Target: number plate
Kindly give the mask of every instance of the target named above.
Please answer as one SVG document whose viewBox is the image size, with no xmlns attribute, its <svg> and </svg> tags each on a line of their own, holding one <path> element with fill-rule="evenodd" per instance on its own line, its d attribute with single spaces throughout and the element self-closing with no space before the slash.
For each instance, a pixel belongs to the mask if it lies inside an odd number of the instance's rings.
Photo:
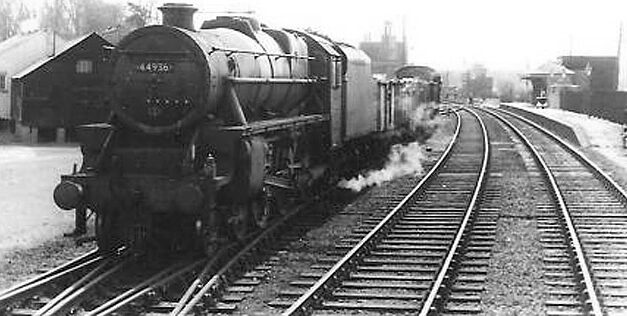
<svg viewBox="0 0 627 316">
<path fill-rule="evenodd" d="M 173 66 L 171 63 L 163 62 L 144 62 L 137 65 L 137 69 L 139 72 L 160 73 L 168 73 L 173 72 Z"/>
</svg>

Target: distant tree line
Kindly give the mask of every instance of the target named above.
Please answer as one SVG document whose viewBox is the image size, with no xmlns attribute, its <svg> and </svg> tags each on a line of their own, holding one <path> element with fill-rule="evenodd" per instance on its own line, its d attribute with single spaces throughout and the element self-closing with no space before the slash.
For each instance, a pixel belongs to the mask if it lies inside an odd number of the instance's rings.
<svg viewBox="0 0 627 316">
<path fill-rule="evenodd" d="M 34 14 L 24 5 L 23 1 L 7 0 L 0 0 L 0 41 L 4 40 L 19 33 L 21 23 L 31 18 Z"/>
<path fill-rule="evenodd" d="M 26 0 L 0 0 L 0 42 L 20 32 L 22 23 L 37 16 L 39 28 L 53 30 L 58 34 L 67 38 L 72 38 L 92 32 L 100 32 L 107 29 L 121 26 L 134 28 L 156 23 L 155 4 L 156 0 L 137 0 L 125 3 L 111 3 L 104 0 L 45 0 L 43 7 L 39 13 L 25 5 Z"/>
</svg>

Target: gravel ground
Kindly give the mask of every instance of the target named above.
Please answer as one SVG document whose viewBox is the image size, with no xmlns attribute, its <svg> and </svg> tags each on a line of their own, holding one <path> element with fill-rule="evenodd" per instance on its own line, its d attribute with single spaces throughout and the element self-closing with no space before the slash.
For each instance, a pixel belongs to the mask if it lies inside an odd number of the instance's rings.
<svg viewBox="0 0 627 316">
<path fill-rule="evenodd" d="M 54 204 L 51 196 L 54 188 L 59 180 L 59 175 L 70 171 L 73 163 L 80 163 L 80 153 L 77 147 L 63 146 L 36 146 L 0 145 L 0 176 L 3 180 L 0 184 L 2 195 L 0 202 L 0 215 L 4 220 L 0 222 L 0 291 L 17 282 L 24 280 L 86 252 L 94 247 L 94 243 L 88 243 L 83 246 L 76 246 L 73 239 L 62 237 L 63 233 L 71 231 L 73 227 L 73 213 L 59 210 Z M 317 242 L 313 243 L 294 244 L 295 249 L 303 248 L 298 260 L 293 260 L 294 265 L 286 266 L 283 272 L 302 271 L 307 265 L 298 266 L 298 262 L 313 262 L 320 252 L 315 249 L 327 249 L 335 242 L 329 236 L 344 236 L 356 224 L 354 216 L 339 216 L 337 221 L 320 230 L 325 232 L 310 232 L 307 238 L 316 237 Z M 448 124 L 443 128 L 439 129 L 426 144 L 436 150 L 445 147 L 454 124 Z M 369 189 L 364 196 L 371 194 Z"/>
<path fill-rule="evenodd" d="M 79 162 L 80 154 L 76 148 L 68 147 L 21 146 L 3 145 L 0 149 L 0 176 L 3 180 L 0 184 L 0 214 L 5 219 L 0 224 L 0 290 L 31 277 L 49 268 L 56 266 L 93 248 L 93 242 L 77 247 L 73 239 L 62 237 L 62 233 L 70 231 L 73 226 L 73 214 L 69 212 L 60 212 L 52 202 L 51 193 L 58 180 L 58 175 L 69 171 L 73 163 Z M 535 220 L 534 193 L 517 145 L 518 148 L 501 149 L 499 153 L 511 157 L 498 172 L 502 174 L 503 189 L 502 212 L 497 225 L 497 239 L 488 273 L 488 279 L 482 301 L 486 315 L 543 315 L 542 252 Z M 386 191 L 398 188 L 403 182 L 416 180 L 406 177 L 377 187 L 366 190 L 347 205 L 340 203 L 333 205 L 333 212 L 343 212 L 291 244 L 289 248 L 276 254 L 279 264 L 275 264 L 259 286 L 255 286 L 254 299 L 248 299 L 239 304 L 239 313 L 250 315 L 263 315 L 281 312 L 266 305 L 275 298 L 280 291 L 288 287 L 288 280 L 293 280 L 302 272 L 307 270 L 338 241 L 351 232 L 367 215 L 350 212 L 370 208 L 378 196 L 384 196 Z M 627 170 L 599 152 L 598 148 L 590 147 L 582 150 L 610 174 L 618 183 L 627 189 Z M 432 159 L 448 144 L 454 125 L 449 121 L 426 143 L 436 151 L 428 156 Z"/>
<path fill-rule="evenodd" d="M 596 148 L 592 147 L 593 148 L 587 148 L 581 149 L 587 157 L 593 161 L 607 173 L 610 175 L 612 179 L 616 181 L 622 188 L 627 190 L 627 171 L 626 166 L 618 164 L 616 161 L 607 158 L 604 154 L 599 152 Z"/>
<path fill-rule="evenodd" d="M 70 260 L 94 248 L 93 244 L 89 243 L 79 246 L 70 238 L 57 237 L 38 246 L 30 248 L 21 248 L 4 257 L 0 262 L 0 291 L 9 287 L 19 282 L 24 281 Z"/>
<path fill-rule="evenodd" d="M 4 145 L 9 144 L 13 141 L 14 138 L 12 134 L 7 131 L 0 131 L 0 145 Z"/>
<path fill-rule="evenodd" d="M 80 163 L 80 153 L 77 147 L 24 146 L 6 145 L 0 147 L 0 195 L 0 215 L 3 220 L 0 223 L 0 260 L 11 251 L 35 246 L 73 229 L 73 213 L 62 211 L 56 207 L 52 199 L 52 193 L 59 180 L 60 174 L 70 172 L 74 163 Z"/>
<path fill-rule="evenodd" d="M 491 135 L 496 134 L 499 142 L 494 144 L 493 159 L 495 171 L 499 172 L 502 176 L 499 182 L 501 186 L 501 211 L 497 221 L 496 242 L 493 248 L 484 291 L 482 298 L 484 315 L 544 315 L 543 294 L 544 286 L 542 282 L 543 274 L 542 249 L 537 228 L 534 188 L 527 170 L 529 164 L 533 164 L 528 154 L 524 152 L 521 143 L 513 144 L 503 131 L 496 130 L 494 124 L 489 124 Z"/>
<path fill-rule="evenodd" d="M 3 220 L 0 223 L 0 289 L 7 287 L 11 284 L 37 273 L 39 269 L 54 266 L 77 254 L 85 252 L 85 247 L 75 247 L 72 239 L 62 237 L 63 233 L 73 230 L 73 213 L 59 210 L 52 201 L 52 192 L 59 180 L 59 175 L 70 171 L 73 163 L 80 162 L 80 153 L 77 147 L 63 146 L 35 146 L 1 145 L 0 150 L 0 215 Z"/>
<path fill-rule="evenodd" d="M 289 288 L 289 281 L 297 279 L 301 272 L 309 271 L 311 265 L 317 262 L 317 258 L 325 255 L 328 251 L 333 249 L 333 245 L 351 232 L 355 228 L 360 225 L 360 222 L 369 216 L 365 214 L 358 214 L 359 210 L 376 208 L 373 204 L 377 202 L 377 197 L 386 196 L 386 191 L 395 190 L 407 186 L 407 180 L 416 183 L 420 178 L 407 176 L 367 190 L 356 198 L 353 202 L 340 209 L 341 204 L 335 206 L 339 208 L 333 211 L 344 213 L 333 217 L 320 227 L 309 232 L 299 240 L 290 244 L 287 249 L 277 254 L 278 260 L 267 273 L 261 284 L 255 287 L 254 293 L 250 295 L 254 299 L 246 299 L 238 304 L 238 313 L 245 315 L 261 315 L 278 314 L 282 311 L 266 305 L 278 297 L 278 293 L 283 290 Z M 437 130 L 431 139 L 427 140 L 426 145 L 435 150 L 427 156 L 430 161 L 437 159 L 448 143 L 454 130 L 454 120 L 442 120 L 442 127 Z M 379 203 L 383 202 L 378 198 Z"/>
</svg>

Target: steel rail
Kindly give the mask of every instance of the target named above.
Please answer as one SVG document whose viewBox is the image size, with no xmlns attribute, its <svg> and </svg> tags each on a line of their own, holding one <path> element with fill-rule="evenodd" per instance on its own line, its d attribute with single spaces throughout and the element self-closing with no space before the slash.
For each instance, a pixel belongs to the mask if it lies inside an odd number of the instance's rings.
<svg viewBox="0 0 627 316">
<path fill-rule="evenodd" d="M 588 296 L 581 299 L 584 306 L 590 305 L 593 315 L 603 316 L 602 305 L 598 297 L 597 293 L 581 242 L 578 235 L 560 189 L 555 178 L 548 165 L 537 150 L 523 133 L 509 121 L 500 115 L 491 111 L 486 111 L 500 120 L 510 127 L 525 144 L 533 154 L 534 158 L 541 166 L 550 184 L 559 206 L 562 217 L 567 227 L 568 235 L 570 240 L 569 247 L 572 252 L 574 252 L 581 277 L 585 287 L 583 293 Z M 540 126 L 518 115 L 508 112 L 514 117 L 528 124 L 541 131 L 547 132 Z"/>
<path fill-rule="evenodd" d="M 94 269 L 82 277 L 53 298 L 46 304 L 35 313 L 35 315 L 42 315 L 49 310 L 61 302 L 65 298 L 70 295 L 75 291 L 81 288 L 81 287 L 99 274 L 102 273 L 111 262 L 111 258 L 101 263 Z"/>
<path fill-rule="evenodd" d="M 490 152 L 490 147 L 487 129 L 482 119 L 472 110 L 465 109 L 477 119 L 481 127 L 483 139 L 483 155 L 481 168 L 470 203 L 466 209 L 464 217 L 453 242 L 450 247 L 448 253 L 444 262 L 441 266 L 437 278 L 433 283 L 426 299 L 423 304 L 419 316 L 426 316 L 438 310 L 434 303 L 441 297 L 439 294 L 444 287 L 448 271 L 459 253 L 458 248 L 465 236 L 465 231 L 471 221 L 474 214 L 474 210 L 480 195 L 484 187 L 489 164 Z"/>
<path fill-rule="evenodd" d="M 32 283 L 20 288 L 15 291 L 10 293 L 5 297 L 0 300 L 0 308 L 3 308 L 9 305 L 10 303 L 20 299 L 29 294 L 36 291 L 41 287 L 51 282 L 53 282 L 62 278 L 67 277 L 78 271 L 89 268 L 102 262 L 105 258 L 101 257 L 97 257 L 82 263 L 77 266 L 69 268 L 61 272 L 57 275 L 52 275 Z"/>
<path fill-rule="evenodd" d="M 85 276 L 54 298 L 38 311 L 34 316 L 51 316 L 60 314 L 72 307 L 70 305 L 82 295 L 99 283 L 127 265 L 131 261 L 127 259 L 120 262 L 116 262 L 111 258 Z M 114 265 L 112 267 L 108 267 L 109 263 Z"/>
<path fill-rule="evenodd" d="M 207 281 L 204 285 L 200 286 L 200 282 L 193 282 L 192 286 L 196 293 L 188 290 L 180 300 L 175 308 L 171 313 L 170 316 L 181 315 L 186 315 L 191 312 L 194 306 L 201 300 L 207 300 L 212 298 L 217 290 L 222 287 L 227 283 L 227 274 L 240 263 L 245 256 L 249 254 L 254 249 L 259 246 L 277 232 L 282 225 L 290 220 L 304 208 L 308 206 L 306 204 L 295 209 L 295 210 L 276 222 L 257 237 L 241 250 L 227 263 Z"/>
<path fill-rule="evenodd" d="M 225 275 L 234 267 L 241 263 L 241 259 L 277 231 L 280 226 L 300 212 L 301 208 L 297 208 L 281 220 L 277 221 L 270 227 L 248 244 L 245 248 L 241 250 L 204 284 L 203 283 L 204 279 L 213 272 L 231 252 L 233 246 L 226 248 L 210 260 L 200 260 L 186 266 L 177 271 L 171 272 L 177 269 L 170 268 L 165 270 L 132 289 L 113 299 L 94 310 L 87 313 L 86 316 L 101 315 L 99 316 L 108 315 L 146 294 L 151 290 L 165 285 L 174 279 L 194 269 L 204 262 L 206 262 L 204 267 L 182 296 L 170 315 L 187 315 L 199 301 L 215 295 L 214 290 L 227 283 Z"/>
<path fill-rule="evenodd" d="M 216 295 L 217 290 L 228 282 L 227 274 L 235 267 L 241 264 L 243 258 L 256 248 L 273 236 L 283 224 L 295 217 L 307 204 L 295 209 L 284 217 L 276 221 L 267 229 L 254 239 L 244 248 L 238 251 L 232 259 L 228 258 L 236 249 L 234 244 L 223 249 L 211 259 L 199 260 L 181 268 L 181 265 L 170 267 L 122 294 L 114 298 L 95 309 L 86 313 L 86 316 L 107 315 L 113 313 L 156 288 L 162 287 L 176 278 L 191 271 L 204 263 L 204 267 L 191 283 L 179 300 L 170 315 L 187 315 L 201 299 L 205 301 Z M 228 259 L 227 263 L 221 266 L 224 260 Z M 220 270 L 214 274 L 216 269 Z"/>
<path fill-rule="evenodd" d="M 207 277 L 215 267 L 218 263 L 218 258 L 214 258 L 207 263 L 199 275 L 198 275 L 178 301 L 176 306 L 170 314 L 171 315 L 177 315 L 189 302 L 194 294 L 202 287 L 202 283 Z"/>
<path fill-rule="evenodd" d="M 581 161 L 588 166 L 601 177 L 602 181 L 606 182 L 610 187 L 610 189 L 614 190 L 619 194 L 619 198 L 627 205 L 627 191 L 620 186 L 611 176 L 604 171 L 595 163 L 586 156 L 578 149 L 547 129 L 524 117 L 515 113 L 500 108 L 499 110 L 515 117 L 537 128 L 545 134 L 547 135 L 569 151 Z"/>
<path fill-rule="evenodd" d="M 127 305 L 153 290 L 163 286 L 186 273 L 190 272 L 201 264 L 205 260 L 199 260 L 187 265 L 173 273 L 169 274 L 167 277 L 162 277 L 175 269 L 167 269 L 156 275 L 134 288 L 108 302 L 96 309 L 85 314 L 86 316 L 97 315 L 101 316 L 108 315 Z"/>
<path fill-rule="evenodd" d="M 78 257 L 42 274 L 38 275 L 33 278 L 18 284 L 0 293 L 0 304 L 3 299 L 9 296 L 12 296 L 12 293 L 18 292 L 32 284 L 37 283 L 54 275 L 58 276 L 64 274 L 62 273 L 72 268 L 80 265 L 85 262 L 97 257 L 98 255 L 98 250 L 96 249 Z"/>
<path fill-rule="evenodd" d="M 69 275 L 74 272 L 89 266 L 105 258 L 97 255 L 97 250 L 93 250 L 62 265 L 42 274 L 23 282 L 8 289 L 1 293 L 0 294 L 0 307 L 9 301 L 14 299 L 18 296 L 24 295 L 28 292 L 34 290 L 38 287 L 55 280 Z"/>
<path fill-rule="evenodd" d="M 371 245 L 385 229 L 390 224 L 400 215 L 404 205 L 422 188 L 444 164 L 450 156 L 453 147 L 456 143 L 459 137 L 462 122 L 459 114 L 455 112 L 457 120 L 457 126 L 453 138 L 438 161 L 401 202 L 372 230 L 368 234 L 328 271 L 294 303 L 281 315 L 287 316 L 292 315 L 302 315 L 307 314 L 310 308 L 322 298 L 325 292 L 329 291 L 336 286 L 340 279 L 339 275 L 344 274 L 349 267 L 355 264 L 355 261 L 363 257 L 364 251 L 368 251 Z"/>
</svg>

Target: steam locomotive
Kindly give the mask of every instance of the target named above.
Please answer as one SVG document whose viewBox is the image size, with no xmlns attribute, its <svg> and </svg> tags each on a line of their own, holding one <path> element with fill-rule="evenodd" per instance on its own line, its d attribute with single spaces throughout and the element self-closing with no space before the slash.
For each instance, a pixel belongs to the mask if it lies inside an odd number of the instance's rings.
<svg viewBox="0 0 627 316">
<path fill-rule="evenodd" d="M 163 14 L 163 24 L 137 29 L 125 37 L 116 48 L 108 48 L 114 67 L 109 100 L 112 113 L 110 122 L 80 126 L 77 132 L 83 156 L 81 169 L 62 177 L 54 192 L 54 201 L 62 209 L 88 208 L 96 214 L 96 236 L 99 249 L 110 252 L 120 246 L 148 248 L 163 247 L 178 249 L 191 246 L 210 254 L 229 240 L 245 239 L 268 223 L 273 217 L 287 212 L 294 203 L 313 198 L 331 183 L 361 167 L 365 157 L 383 156 L 392 133 L 398 137 L 399 114 L 395 108 L 394 83 L 377 83 L 372 79 L 369 58 L 363 51 L 320 35 L 295 30 L 267 28 L 251 17 L 220 17 L 203 23 L 200 30 L 193 30 L 193 15 L 196 9 L 190 5 L 168 3 L 159 8 Z"/>
</svg>

